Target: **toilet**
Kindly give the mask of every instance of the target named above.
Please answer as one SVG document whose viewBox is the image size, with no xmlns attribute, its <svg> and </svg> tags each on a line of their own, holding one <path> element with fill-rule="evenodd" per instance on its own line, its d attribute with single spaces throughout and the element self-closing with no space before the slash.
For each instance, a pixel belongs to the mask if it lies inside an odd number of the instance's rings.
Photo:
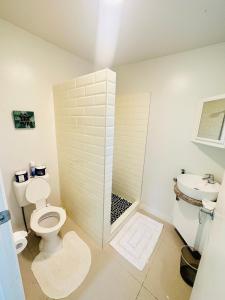
<svg viewBox="0 0 225 300">
<path fill-rule="evenodd" d="M 35 204 L 36 208 L 31 214 L 30 225 L 31 228 L 41 239 L 39 246 L 40 251 L 48 254 L 52 254 L 62 248 L 62 240 L 58 234 L 61 228 L 66 220 L 66 213 L 63 208 L 54 206 L 46 203 L 51 191 L 48 181 L 47 175 L 45 178 L 37 177 L 29 179 L 30 180 L 22 185 L 19 183 L 15 183 L 14 185 L 18 202 L 23 204 L 23 206 L 30 204 Z M 20 199 L 23 194 L 25 199 Z M 24 193 L 21 192 L 22 187 L 24 189 Z"/>
</svg>

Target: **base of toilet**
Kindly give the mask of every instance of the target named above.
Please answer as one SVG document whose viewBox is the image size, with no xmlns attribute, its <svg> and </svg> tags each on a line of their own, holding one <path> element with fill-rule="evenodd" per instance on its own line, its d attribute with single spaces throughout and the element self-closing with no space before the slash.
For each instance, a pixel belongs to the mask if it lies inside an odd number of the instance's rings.
<svg viewBox="0 0 225 300">
<path fill-rule="evenodd" d="M 39 244 L 39 248 L 40 252 L 44 252 L 48 254 L 52 254 L 62 249 L 63 245 L 62 240 L 57 234 L 56 236 L 49 238 L 51 239 L 46 239 L 42 237 L 40 242 Z"/>
</svg>

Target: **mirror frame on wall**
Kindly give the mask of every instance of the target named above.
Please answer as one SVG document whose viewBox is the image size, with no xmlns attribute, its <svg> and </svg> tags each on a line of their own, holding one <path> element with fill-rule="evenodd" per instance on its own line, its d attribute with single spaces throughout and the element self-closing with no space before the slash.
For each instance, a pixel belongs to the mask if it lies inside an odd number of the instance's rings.
<svg viewBox="0 0 225 300">
<path fill-rule="evenodd" d="M 225 94 L 221 94 L 223 95 L 219 95 L 212 97 L 208 98 L 202 101 L 202 102 L 199 108 L 198 116 L 196 124 L 194 131 L 194 136 L 192 141 L 195 143 L 197 143 L 215 147 L 220 148 L 225 148 L 225 123 L 224 121 L 222 130 L 221 137 L 219 140 L 210 139 L 202 137 L 199 137 L 198 135 L 201 119 L 203 108 L 203 107 L 206 102 L 219 100 L 221 99 L 225 99 Z"/>
</svg>

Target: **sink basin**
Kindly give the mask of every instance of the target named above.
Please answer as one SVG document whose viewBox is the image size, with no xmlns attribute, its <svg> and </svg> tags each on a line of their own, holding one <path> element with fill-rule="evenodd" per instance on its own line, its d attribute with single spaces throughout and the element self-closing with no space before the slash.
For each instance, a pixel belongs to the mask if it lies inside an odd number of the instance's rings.
<svg viewBox="0 0 225 300">
<path fill-rule="evenodd" d="M 177 185 L 179 190 L 184 194 L 192 198 L 199 200 L 204 200 L 215 201 L 217 198 L 220 187 L 220 184 L 218 183 L 211 184 L 206 181 L 208 180 L 202 180 L 203 177 L 198 175 L 188 174 L 182 174 L 177 177 Z"/>
</svg>

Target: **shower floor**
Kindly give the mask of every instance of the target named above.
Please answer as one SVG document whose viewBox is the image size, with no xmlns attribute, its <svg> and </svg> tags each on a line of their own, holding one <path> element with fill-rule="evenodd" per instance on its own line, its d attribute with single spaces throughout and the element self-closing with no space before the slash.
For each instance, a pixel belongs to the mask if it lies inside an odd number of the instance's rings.
<svg viewBox="0 0 225 300">
<path fill-rule="evenodd" d="M 119 196 L 112 193 L 111 202 L 111 224 L 113 224 L 128 208 L 133 204 L 127 201 L 127 200 L 120 197 Z"/>
</svg>

